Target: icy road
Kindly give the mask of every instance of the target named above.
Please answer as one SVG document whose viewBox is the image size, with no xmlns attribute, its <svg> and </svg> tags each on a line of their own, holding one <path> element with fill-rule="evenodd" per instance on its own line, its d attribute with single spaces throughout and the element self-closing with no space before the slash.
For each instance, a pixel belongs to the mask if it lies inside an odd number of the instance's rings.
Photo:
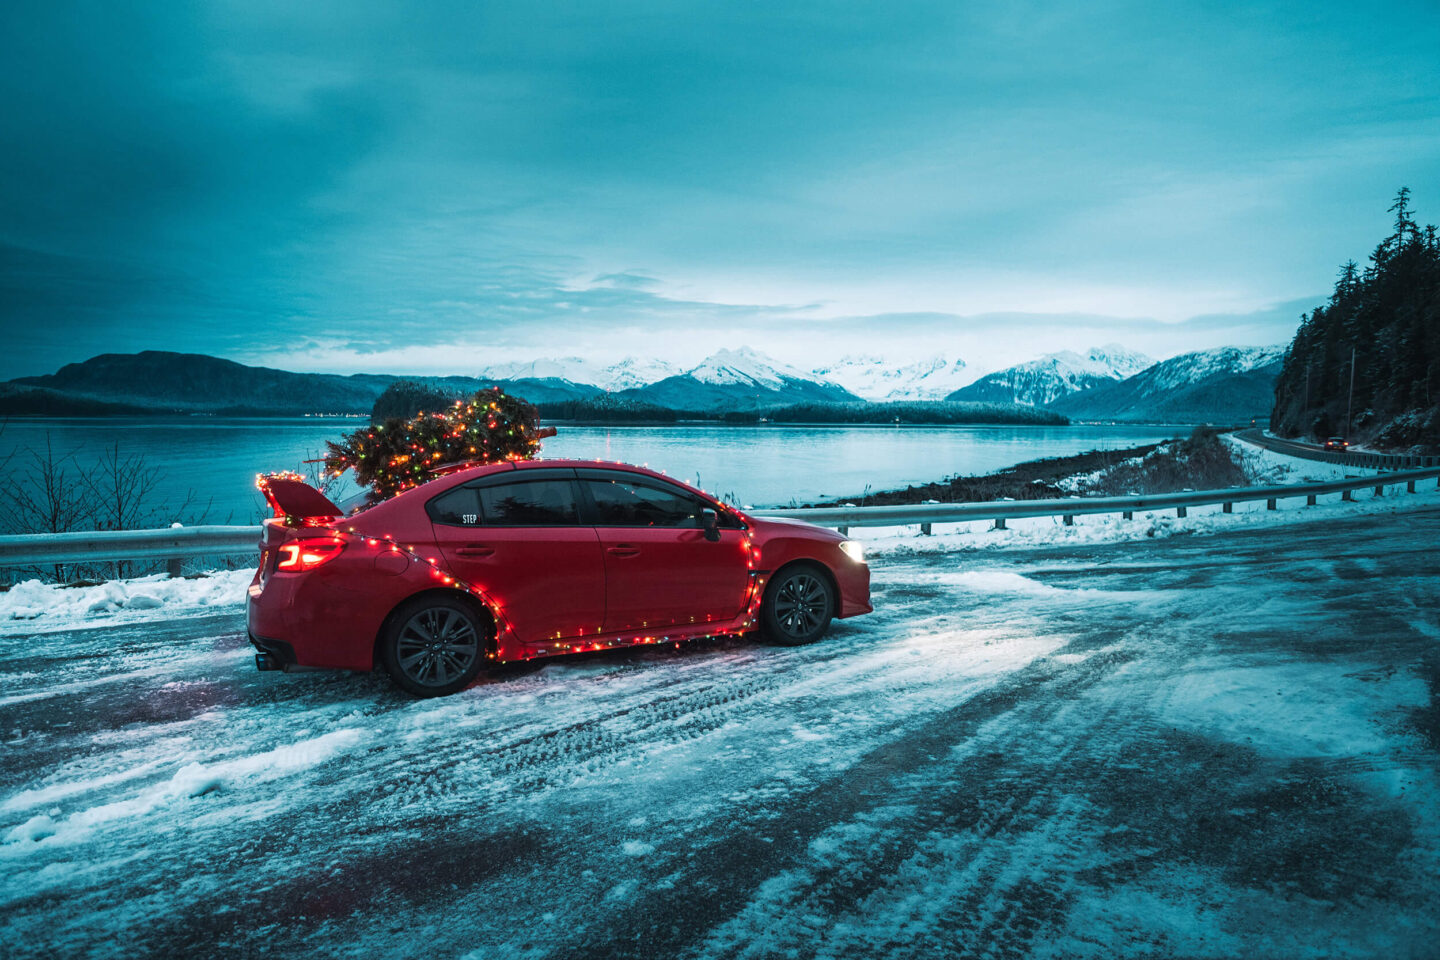
<svg viewBox="0 0 1440 960">
<path fill-rule="evenodd" d="M 380 676 L 257 674 L 236 613 L 0 639 L 0 955 L 29 956 L 678 957 L 1435 956 L 1440 938 L 1440 507 L 1147 541 L 882 557 L 875 565 L 876 615 L 845 623 L 815 647 L 782 650 L 739 641 L 593 657 L 504 672 L 449 700 L 418 702 L 397 695 Z"/>
</svg>

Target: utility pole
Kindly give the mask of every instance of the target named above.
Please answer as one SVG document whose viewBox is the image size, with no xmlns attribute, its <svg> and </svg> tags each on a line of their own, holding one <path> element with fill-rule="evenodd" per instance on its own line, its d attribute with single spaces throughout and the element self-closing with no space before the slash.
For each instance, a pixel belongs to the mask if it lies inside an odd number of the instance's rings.
<svg viewBox="0 0 1440 960">
<path fill-rule="evenodd" d="M 1345 436 L 1346 441 L 1350 440 L 1351 430 L 1351 417 L 1353 410 L 1353 393 L 1355 377 L 1355 364 L 1356 350 L 1352 345 L 1352 357 L 1350 363 L 1350 377 L 1349 398 L 1347 402 L 1347 418 Z"/>
</svg>

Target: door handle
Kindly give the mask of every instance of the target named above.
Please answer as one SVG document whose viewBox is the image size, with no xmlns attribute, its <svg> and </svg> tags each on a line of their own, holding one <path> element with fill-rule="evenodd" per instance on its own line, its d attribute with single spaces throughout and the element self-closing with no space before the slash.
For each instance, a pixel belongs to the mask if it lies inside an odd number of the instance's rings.
<svg viewBox="0 0 1440 960">
<path fill-rule="evenodd" d="M 631 558 L 640 555 L 640 549 L 634 545 L 626 544 L 618 544 L 608 548 L 607 551 L 610 555 L 619 558 Z"/>
<path fill-rule="evenodd" d="M 494 554 L 494 548 L 488 545 L 471 543 L 463 546 L 456 549 L 456 555 L 464 557 L 488 557 Z"/>
</svg>

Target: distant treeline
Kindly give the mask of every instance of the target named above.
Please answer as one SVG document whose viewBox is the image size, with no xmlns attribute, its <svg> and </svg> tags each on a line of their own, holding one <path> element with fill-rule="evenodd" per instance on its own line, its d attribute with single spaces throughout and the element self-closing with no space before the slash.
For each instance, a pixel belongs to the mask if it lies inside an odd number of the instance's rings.
<svg viewBox="0 0 1440 960">
<path fill-rule="evenodd" d="M 1402 187 L 1389 211 L 1395 214 L 1394 232 L 1376 247 L 1363 271 L 1353 260 L 1343 265 L 1330 301 L 1304 317 L 1288 352 L 1277 384 L 1271 426 L 1279 435 L 1321 438 L 1348 432 L 1356 438 L 1387 448 L 1440 448 L 1440 245 L 1434 225 L 1418 228 L 1410 209 L 1410 190 Z M 1350 394 L 1352 374 L 1354 388 L 1352 409 Z"/>
<path fill-rule="evenodd" d="M 626 423 L 673 423 L 680 420 L 703 419 L 716 419 L 719 414 L 678 410 L 638 401 L 606 395 L 594 398 L 548 402 L 537 404 L 542 419 L 585 422 Z"/>
<path fill-rule="evenodd" d="M 850 403 L 838 404 L 803 404 L 787 406 L 760 412 L 729 413 L 724 415 L 725 422 L 756 422 L 763 418 L 775 423 L 906 424 L 991 424 L 1062 425 L 1070 423 L 1068 418 L 1045 409 L 1006 404 L 952 401 L 927 402 Z"/>
</svg>

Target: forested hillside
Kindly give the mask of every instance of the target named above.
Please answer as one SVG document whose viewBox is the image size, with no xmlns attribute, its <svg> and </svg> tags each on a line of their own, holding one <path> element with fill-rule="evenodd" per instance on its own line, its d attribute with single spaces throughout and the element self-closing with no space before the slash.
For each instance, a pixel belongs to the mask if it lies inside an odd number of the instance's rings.
<svg viewBox="0 0 1440 960">
<path fill-rule="evenodd" d="M 1271 427 L 1279 435 L 1317 438 L 1348 433 L 1350 439 L 1389 449 L 1440 448 L 1440 245 L 1434 225 L 1419 228 L 1411 212 L 1409 188 L 1402 188 L 1390 210 L 1395 215 L 1394 232 L 1376 247 L 1363 271 L 1353 260 L 1344 264 L 1329 302 L 1304 316 L 1278 378 Z"/>
</svg>

